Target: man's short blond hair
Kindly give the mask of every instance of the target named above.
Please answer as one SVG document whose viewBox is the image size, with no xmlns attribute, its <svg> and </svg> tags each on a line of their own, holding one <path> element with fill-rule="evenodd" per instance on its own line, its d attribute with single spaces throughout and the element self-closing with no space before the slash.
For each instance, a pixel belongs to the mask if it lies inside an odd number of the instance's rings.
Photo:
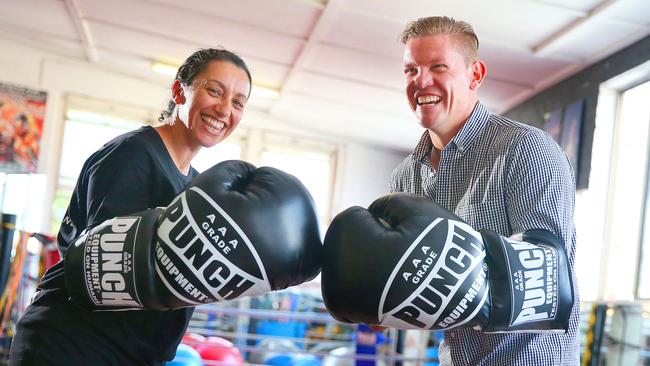
<svg viewBox="0 0 650 366">
<path fill-rule="evenodd" d="M 475 33 L 472 26 L 468 23 L 463 21 L 458 21 L 452 18 L 444 16 L 435 16 L 418 19 L 408 22 L 406 27 L 400 35 L 400 41 L 405 44 L 412 39 L 430 35 L 445 34 L 458 37 L 458 43 L 459 49 L 465 56 L 466 62 L 470 64 L 478 59 L 478 51 L 479 43 L 478 38 Z"/>
</svg>

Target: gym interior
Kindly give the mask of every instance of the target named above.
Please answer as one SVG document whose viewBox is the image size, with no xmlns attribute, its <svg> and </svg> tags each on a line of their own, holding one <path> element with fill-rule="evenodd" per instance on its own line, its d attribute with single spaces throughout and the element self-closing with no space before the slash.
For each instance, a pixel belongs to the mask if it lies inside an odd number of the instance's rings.
<svg viewBox="0 0 650 366">
<path fill-rule="evenodd" d="M 296 176 L 313 196 L 322 240 L 334 218 L 351 206 L 368 207 L 375 199 L 388 194 L 390 173 L 410 154 L 424 132 L 406 101 L 402 60 L 404 48 L 398 36 L 408 21 L 427 16 L 445 15 L 471 23 L 479 39 L 479 56 L 487 64 L 487 75 L 477 95 L 490 112 L 536 127 L 551 135 L 570 160 L 576 189 L 574 219 L 576 236 L 575 277 L 580 299 L 580 361 L 582 365 L 650 365 L 650 102 L 650 1 L 639 0 L 409 1 L 383 0 L 213 0 L 10 0 L 2 2 L 0 22 L 0 205 L 2 216 L 0 251 L 0 365 L 8 364 L 9 350 L 18 321 L 27 308 L 45 271 L 61 260 L 57 237 L 85 160 L 112 138 L 144 126 L 157 126 L 177 70 L 187 56 L 199 48 L 224 47 L 243 57 L 251 70 L 252 87 L 241 122 L 228 138 L 213 147 L 200 149 L 191 164 L 200 173 L 228 159 L 277 168 Z M 260 295 L 196 306 L 171 366 L 226 365 L 336 366 L 363 365 L 439 366 L 439 348 L 445 332 L 370 326 L 336 320 L 324 305 L 320 275 L 305 283 Z"/>
</svg>

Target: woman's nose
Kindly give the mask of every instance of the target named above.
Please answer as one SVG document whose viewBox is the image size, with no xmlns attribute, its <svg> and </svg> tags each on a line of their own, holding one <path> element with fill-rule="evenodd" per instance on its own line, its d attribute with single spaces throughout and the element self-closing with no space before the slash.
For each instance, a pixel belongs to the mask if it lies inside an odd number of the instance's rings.
<svg viewBox="0 0 650 366">
<path fill-rule="evenodd" d="M 215 103 L 214 108 L 215 112 L 221 117 L 225 117 L 229 115 L 232 107 L 230 102 L 228 100 L 222 99 Z"/>
</svg>

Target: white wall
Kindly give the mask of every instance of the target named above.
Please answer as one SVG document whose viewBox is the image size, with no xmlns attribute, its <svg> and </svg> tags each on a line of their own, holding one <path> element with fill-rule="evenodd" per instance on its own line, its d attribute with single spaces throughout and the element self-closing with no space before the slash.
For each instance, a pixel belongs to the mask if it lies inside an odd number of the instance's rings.
<svg viewBox="0 0 650 366">
<path fill-rule="evenodd" d="M 342 150 L 342 161 L 339 165 L 339 175 L 342 179 L 338 186 L 339 190 L 333 206 L 333 213 L 335 214 L 351 206 L 358 205 L 366 208 L 371 202 L 388 193 L 388 179 L 393 169 L 411 152 L 391 150 L 357 144 L 347 144 Z M 414 140 L 413 147 L 418 142 Z"/>
<path fill-rule="evenodd" d="M 164 83 L 158 83 L 124 74 L 103 66 L 46 53 L 0 37 L 0 81 L 47 91 L 47 105 L 38 171 L 48 176 L 41 230 L 47 230 L 58 170 L 64 121 L 66 97 L 71 94 L 111 101 L 149 111 L 152 119 L 157 118 L 159 111 L 164 107 L 169 92 Z M 322 140 L 340 146 L 332 215 L 352 205 L 366 205 L 387 192 L 387 180 L 392 170 L 404 157 L 407 153 L 367 145 L 361 142 L 345 140 L 343 131 L 333 131 L 331 136 L 323 135 L 322 131 L 301 130 L 290 124 L 276 119 L 260 111 L 248 109 L 241 123 L 241 127 L 257 128 Z"/>
</svg>

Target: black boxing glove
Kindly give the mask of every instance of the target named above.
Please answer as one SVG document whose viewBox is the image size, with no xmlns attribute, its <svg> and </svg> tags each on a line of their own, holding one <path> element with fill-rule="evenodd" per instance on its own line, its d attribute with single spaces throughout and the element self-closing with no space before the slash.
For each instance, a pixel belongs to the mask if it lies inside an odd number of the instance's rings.
<svg viewBox="0 0 650 366">
<path fill-rule="evenodd" d="M 426 198 L 404 193 L 397 193 L 378 199 L 367 210 L 354 206 L 335 217 L 325 236 L 321 283 L 324 302 L 329 312 L 338 320 L 407 329 L 445 330 L 457 327 L 473 327 L 487 332 L 538 331 L 566 331 L 573 302 L 572 285 L 564 246 L 549 231 L 534 229 L 523 234 L 523 241 L 503 237 L 490 230 L 475 230 L 459 218 Z"/>
<path fill-rule="evenodd" d="M 184 192 L 178 195 L 169 206 L 109 220 L 85 232 L 68 250 L 65 257 L 65 272 L 66 286 L 73 301 L 85 308 L 93 310 L 151 309 L 166 310 L 258 295 L 296 285 L 314 278 L 319 272 L 322 247 L 313 199 L 298 179 L 277 169 L 265 167 L 259 169 L 242 161 L 228 161 L 216 165 L 193 179 Z"/>
</svg>

